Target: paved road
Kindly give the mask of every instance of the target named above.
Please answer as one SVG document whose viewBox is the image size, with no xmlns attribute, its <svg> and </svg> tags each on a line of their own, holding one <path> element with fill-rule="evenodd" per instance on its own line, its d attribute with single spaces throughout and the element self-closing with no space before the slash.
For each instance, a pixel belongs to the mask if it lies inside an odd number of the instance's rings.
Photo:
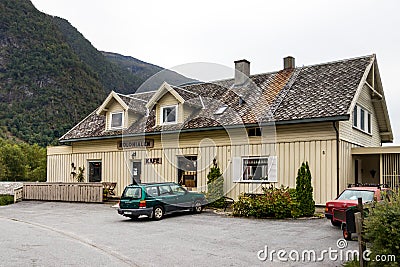
<svg viewBox="0 0 400 267">
<path fill-rule="evenodd" d="M 274 254 L 275 261 L 260 261 L 256 253 L 268 246 L 269 251 L 283 249 L 288 253 L 292 250 L 316 250 L 318 255 L 324 249 L 338 249 L 336 245 L 337 239 L 341 237 L 341 232 L 324 219 L 302 220 L 263 220 L 243 219 L 214 214 L 210 211 L 198 215 L 182 214 L 169 216 L 161 221 L 152 221 L 145 218 L 133 221 L 118 215 L 115 210 L 108 205 L 47 202 L 23 202 L 0 208 L 0 228 L 2 232 L 0 242 L 0 266 L 306 266 L 327 266 L 341 266 L 340 261 L 331 262 L 326 254 L 325 262 L 311 263 L 289 261 L 280 263 Z M 351 241 L 346 249 L 356 249 L 357 243 Z M 283 258 L 289 258 L 288 254 Z M 293 258 L 297 255 L 291 254 Z"/>
</svg>

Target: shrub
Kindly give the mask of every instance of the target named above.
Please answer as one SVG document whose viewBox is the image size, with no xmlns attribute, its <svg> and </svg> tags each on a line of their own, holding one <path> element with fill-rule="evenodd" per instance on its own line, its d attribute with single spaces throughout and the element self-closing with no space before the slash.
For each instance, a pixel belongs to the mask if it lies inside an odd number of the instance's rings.
<svg viewBox="0 0 400 267">
<path fill-rule="evenodd" d="M 313 188 L 311 182 L 311 173 L 309 167 L 308 162 L 303 162 L 301 167 L 299 168 L 296 180 L 296 199 L 299 204 L 301 216 L 313 216 L 315 209 L 315 203 L 313 199 Z"/>
<path fill-rule="evenodd" d="M 84 173 L 85 167 L 79 167 L 78 169 L 78 173 L 76 177 L 77 182 L 84 182 Z"/>
<path fill-rule="evenodd" d="M 224 207 L 225 202 L 223 197 L 224 195 L 223 185 L 224 179 L 221 172 L 219 167 L 215 164 L 210 170 L 210 171 L 207 176 L 207 188 L 208 190 L 206 196 L 208 202 L 208 206 L 214 207 L 216 208 L 220 208 Z"/>
<path fill-rule="evenodd" d="M 364 221 L 365 231 L 365 238 L 370 245 L 369 249 L 372 251 L 370 258 L 374 259 L 376 255 L 395 255 L 397 262 L 386 262 L 386 266 L 397 266 L 400 258 L 400 198 L 398 194 L 390 201 L 387 200 L 376 203 L 375 208 L 371 209 L 369 215 Z M 378 263 L 370 261 L 371 266 L 383 266 L 381 261 Z"/>
<path fill-rule="evenodd" d="M 242 194 L 237 201 L 233 204 L 233 215 L 246 217 L 253 216 L 257 218 L 282 218 L 297 217 L 296 210 L 296 205 L 293 201 L 290 194 L 290 189 L 282 186 L 281 188 L 276 188 L 272 187 L 267 188 L 263 188 L 263 194 L 259 195 L 255 195 L 247 196 Z"/>
<path fill-rule="evenodd" d="M 12 204 L 14 203 L 14 197 L 10 195 L 0 195 L 0 206 L 2 206 Z"/>
</svg>

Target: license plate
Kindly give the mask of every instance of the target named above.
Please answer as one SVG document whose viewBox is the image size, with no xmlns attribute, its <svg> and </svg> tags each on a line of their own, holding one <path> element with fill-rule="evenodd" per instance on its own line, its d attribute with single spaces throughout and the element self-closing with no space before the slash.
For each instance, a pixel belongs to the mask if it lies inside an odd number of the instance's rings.
<svg viewBox="0 0 400 267">
<path fill-rule="evenodd" d="M 132 212 L 128 211 L 125 211 L 124 214 L 128 215 L 132 215 Z"/>
</svg>

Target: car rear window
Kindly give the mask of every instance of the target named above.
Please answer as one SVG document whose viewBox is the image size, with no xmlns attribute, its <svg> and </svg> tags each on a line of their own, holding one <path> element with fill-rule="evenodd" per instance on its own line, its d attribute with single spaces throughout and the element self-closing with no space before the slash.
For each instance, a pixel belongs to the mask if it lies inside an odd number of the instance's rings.
<svg viewBox="0 0 400 267">
<path fill-rule="evenodd" d="M 356 200 L 361 197 L 363 202 L 366 202 L 373 201 L 374 197 L 374 191 L 362 190 L 345 190 L 338 198 L 338 200 Z"/>
<path fill-rule="evenodd" d="M 140 199 L 141 197 L 141 191 L 142 191 L 140 187 L 127 187 L 124 192 L 122 196 L 123 197 L 127 198 Z"/>
</svg>

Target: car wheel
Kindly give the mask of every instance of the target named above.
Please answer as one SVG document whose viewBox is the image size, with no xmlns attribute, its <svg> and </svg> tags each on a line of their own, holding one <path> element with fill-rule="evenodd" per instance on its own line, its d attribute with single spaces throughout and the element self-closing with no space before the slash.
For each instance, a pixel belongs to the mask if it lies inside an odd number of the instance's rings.
<svg viewBox="0 0 400 267">
<path fill-rule="evenodd" d="M 164 216 L 164 211 L 162 207 L 160 206 L 156 206 L 155 208 L 154 206 L 153 214 L 152 218 L 155 220 L 161 220 Z"/>
<path fill-rule="evenodd" d="M 337 221 L 334 221 L 332 218 L 331 220 L 331 224 L 336 227 L 340 227 L 341 226 L 341 222 Z"/>
<path fill-rule="evenodd" d="M 199 201 L 195 201 L 192 211 L 195 213 L 201 213 L 202 211 L 202 203 Z"/>
<path fill-rule="evenodd" d="M 343 231 L 343 238 L 346 240 L 351 241 L 352 239 L 351 232 L 348 232 L 346 228 L 344 228 Z"/>
</svg>

